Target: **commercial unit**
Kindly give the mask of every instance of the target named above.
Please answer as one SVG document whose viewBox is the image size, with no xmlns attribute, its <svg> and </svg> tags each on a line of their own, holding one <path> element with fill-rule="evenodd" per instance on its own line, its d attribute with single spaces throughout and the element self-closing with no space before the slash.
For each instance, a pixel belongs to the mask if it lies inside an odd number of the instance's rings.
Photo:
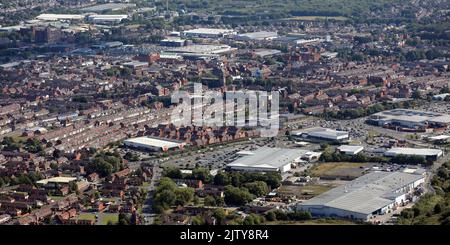
<svg viewBox="0 0 450 245">
<path fill-rule="evenodd" d="M 364 147 L 363 146 L 349 145 L 342 145 L 337 148 L 339 152 L 343 153 L 347 155 L 356 155 L 363 151 L 364 149 Z"/>
<path fill-rule="evenodd" d="M 160 41 L 160 45 L 164 46 L 175 47 L 181 47 L 186 45 L 186 40 L 179 38 L 167 38 Z"/>
<path fill-rule="evenodd" d="M 201 28 L 196 28 L 198 29 L 188 30 L 183 32 L 183 35 L 189 37 L 209 38 L 216 38 L 225 37 L 231 35 L 235 35 L 236 33 L 234 30 L 230 29 Z"/>
<path fill-rule="evenodd" d="M 332 217 L 340 217 L 367 221 L 375 215 L 380 215 L 385 214 L 393 210 L 397 207 L 406 204 L 412 197 L 414 190 L 422 185 L 425 180 L 424 171 L 416 171 L 412 173 L 398 172 L 372 172 L 356 179 L 347 184 L 342 185 L 304 202 L 298 204 L 296 209 L 310 212 L 313 216 Z"/>
<path fill-rule="evenodd" d="M 124 145 L 129 147 L 143 150 L 154 151 L 167 151 L 170 149 L 178 148 L 181 149 L 185 146 L 185 142 L 172 141 L 151 137 L 138 137 L 136 138 L 128 139 L 124 141 Z"/>
<path fill-rule="evenodd" d="M 278 36 L 277 32 L 260 31 L 258 32 L 254 32 L 239 34 L 234 37 L 235 40 L 243 41 L 260 40 L 258 41 L 267 40 L 271 40 L 277 38 Z"/>
<path fill-rule="evenodd" d="M 117 24 L 121 22 L 122 20 L 127 19 L 128 19 L 128 15 L 90 15 L 89 17 L 88 15 L 88 20 L 96 24 Z"/>
<path fill-rule="evenodd" d="M 294 139 L 299 140 L 319 141 L 325 141 L 337 143 L 343 143 L 349 140 L 349 133 L 345 131 L 340 131 L 326 128 L 322 128 L 318 127 L 316 128 L 312 128 L 301 130 L 291 132 L 291 135 Z"/>
<path fill-rule="evenodd" d="M 227 165 L 227 168 L 231 170 L 243 171 L 256 172 L 286 172 L 290 170 L 292 166 L 300 162 L 303 157 L 309 156 L 310 151 L 298 149 L 271 148 L 267 147 L 263 147 L 253 151 L 247 151 L 238 153 L 241 157 Z"/>
<path fill-rule="evenodd" d="M 136 4 L 128 3 L 107 3 L 105 4 L 101 4 L 88 7 L 87 7 L 80 9 L 83 12 L 96 12 L 113 11 L 117 11 L 128 8 L 136 7 Z"/>
<path fill-rule="evenodd" d="M 167 50 L 162 54 L 166 54 L 168 53 L 172 54 L 176 54 L 183 57 L 188 58 L 212 57 L 216 57 L 221 55 L 228 54 L 236 50 L 236 48 L 233 48 L 227 45 L 188 45 L 190 46 L 179 47 Z"/>
<path fill-rule="evenodd" d="M 450 114 L 445 114 L 406 109 L 395 109 L 377 113 L 371 116 L 367 121 L 368 123 L 380 126 L 389 126 L 409 128 L 414 129 L 437 128 L 448 127 L 450 124 Z"/>
<path fill-rule="evenodd" d="M 70 14 L 41 14 L 37 16 L 36 19 L 40 20 L 49 21 L 66 20 L 75 21 L 73 20 L 77 20 L 79 21 L 84 20 L 85 16 L 84 15 Z"/>
<path fill-rule="evenodd" d="M 436 160 L 440 157 L 443 156 L 443 151 L 439 149 L 416 148 L 415 148 L 391 148 L 384 153 L 385 156 L 392 157 L 399 155 L 418 156 L 423 156 L 425 159 L 430 160 Z"/>
</svg>

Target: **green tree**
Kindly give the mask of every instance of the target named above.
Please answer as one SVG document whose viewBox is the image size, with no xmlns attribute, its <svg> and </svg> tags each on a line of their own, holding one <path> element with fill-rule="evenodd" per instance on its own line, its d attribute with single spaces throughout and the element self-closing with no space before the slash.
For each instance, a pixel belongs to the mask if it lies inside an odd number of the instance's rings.
<svg viewBox="0 0 450 245">
<path fill-rule="evenodd" d="M 227 186 L 225 189 L 225 196 L 224 200 L 227 205 L 233 205 L 240 206 L 244 205 L 254 199 L 254 196 L 245 188 L 239 188 L 231 186 Z"/>
</svg>

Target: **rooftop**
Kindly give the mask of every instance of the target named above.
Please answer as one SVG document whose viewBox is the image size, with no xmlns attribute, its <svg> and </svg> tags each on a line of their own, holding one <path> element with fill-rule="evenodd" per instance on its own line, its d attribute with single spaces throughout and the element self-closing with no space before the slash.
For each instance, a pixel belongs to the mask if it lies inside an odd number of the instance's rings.
<svg viewBox="0 0 450 245">
<path fill-rule="evenodd" d="M 74 181 L 78 178 L 72 177 L 53 177 L 51 178 L 45 179 L 37 181 L 36 183 L 38 184 L 42 184 L 44 185 L 50 182 L 51 183 L 66 183 L 66 184 L 70 182 Z"/>
<path fill-rule="evenodd" d="M 297 149 L 272 148 L 266 147 L 262 147 L 251 153 L 245 152 L 244 156 L 238 159 L 227 165 L 229 167 L 239 167 L 262 168 L 280 168 L 286 165 L 291 163 L 310 151 L 305 150 Z"/>
<path fill-rule="evenodd" d="M 184 34 L 202 34 L 215 35 L 219 35 L 233 32 L 235 31 L 231 29 L 227 29 L 209 28 L 199 28 L 195 29 L 184 31 Z"/>
<path fill-rule="evenodd" d="M 126 140 L 123 142 L 126 144 L 128 143 L 145 145 L 153 147 L 159 147 L 161 148 L 166 147 L 171 148 L 178 147 L 181 143 L 176 142 L 172 141 L 164 140 L 155 138 L 147 137 L 136 137 L 138 138 L 134 138 Z"/>
<path fill-rule="evenodd" d="M 43 20 L 52 21 L 65 19 L 66 20 L 80 20 L 84 18 L 85 17 L 84 15 L 68 14 L 40 14 L 40 15 L 36 17 L 36 19 Z"/>
<path fill-rule="evenodd" d="M 372 119 L 395 120 L 413 122 L 417 122 L 417 123 L 430 121 L 428 122 L 450 123 L 450 114 L 444 114 L 433 112 L 420 111 L 416 110 L 404 109 L 396 109 L 380 112 L 375 114 L 371 117 Z"/>
<path fill-rule="evenodd" d="M 409 155 L 428 156 L 439 156 L 443 154 L 442 150 L 438 149 L 418 148 L 392 148 L 388 150 L 385 153 L 386 156 L 405 155 Z"/>
<path fill-rule="evenodd" d="M 309 205 L 321 205 L 334 208 L 352 211 L 354 212 L 368 215 L 392 203 L 395 199 L 397 197 L 404 193 L 399 190 L 405 186 L 424 178 L 424 176 L 417 174 L 413 174 L 401 172 L 371 172 L 354 180 L 347 184 L 340 186 L 311 199 L 300 204 L 300 206 Z"/>
<path fill-rule="evenodd" d="M 112 11 L 119 10 L 131 7 L 135 7 L 137 5 L 133 4 L 117 3 L 108 3 L 104 4 L 101 4 L 88 7 L 80 9 L 81 11 L 86 12 L 97 12 L 108 11 L 108 10 Z"/>
</svg>

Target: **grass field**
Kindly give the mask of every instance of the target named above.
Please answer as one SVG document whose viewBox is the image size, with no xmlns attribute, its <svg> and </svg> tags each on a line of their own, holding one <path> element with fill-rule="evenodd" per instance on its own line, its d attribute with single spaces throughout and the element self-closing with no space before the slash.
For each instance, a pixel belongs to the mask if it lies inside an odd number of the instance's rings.
<svg viewBox="0 0 450 245">
<path fill-rule="evenodd" d="M 322 163 L 312 167 L 311 172 L 313 176 L 322 177 L 327 177 L 348 178 L 352 179 L 358 177 L 363 174 L 364 167 L 368 166 L 367 164 L 361 163 L 340 162 L 336 163 L 332 162 L 330 163 Z"/>
<path fill-rule="evenodd" d="M 81 213 L 75 218 L 85 220 L 91 220 L 95 221 L 96 219 L 94 214 L 90 213 Z"/>
<path fill-rule="evenodd" d="M 64 199 L 67 197 L 61 196 L 49 196 L 49 198 L 55 201 L 59 201 Z"/>
<path fill-rule="evenodd" d="M 109 221 L 110 222 L 114 224 L 116 224 L 118 221 L 118 214 L 116 213 L 103 213 L 99 216 L 100 218 L 100 224 L 103 225 L 107 225 Z"/>
</svg>

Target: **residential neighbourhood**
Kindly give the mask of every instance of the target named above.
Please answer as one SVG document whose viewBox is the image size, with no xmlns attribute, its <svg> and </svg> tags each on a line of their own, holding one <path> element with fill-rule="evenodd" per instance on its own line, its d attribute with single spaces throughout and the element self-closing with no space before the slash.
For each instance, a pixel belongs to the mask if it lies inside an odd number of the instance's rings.
<svg viewBox="0 0 450 245">
<path fill-rule="evenodd" d="M 448 200 L 450 159 L 450 82 L 449 3 L 445 1 L 350 1 L 339 1 L 298 4 L 293 0 L 280 4 L 269 1 L 194 1 L 144 1 L 38 0 L 12 1 L 0 0 L 0 225 L 255 225 L 368 224 L 373 225 L 450 224 Z M 268 128 L 275 125 L 276 132 L 267 137 Z"/>
</svg>

